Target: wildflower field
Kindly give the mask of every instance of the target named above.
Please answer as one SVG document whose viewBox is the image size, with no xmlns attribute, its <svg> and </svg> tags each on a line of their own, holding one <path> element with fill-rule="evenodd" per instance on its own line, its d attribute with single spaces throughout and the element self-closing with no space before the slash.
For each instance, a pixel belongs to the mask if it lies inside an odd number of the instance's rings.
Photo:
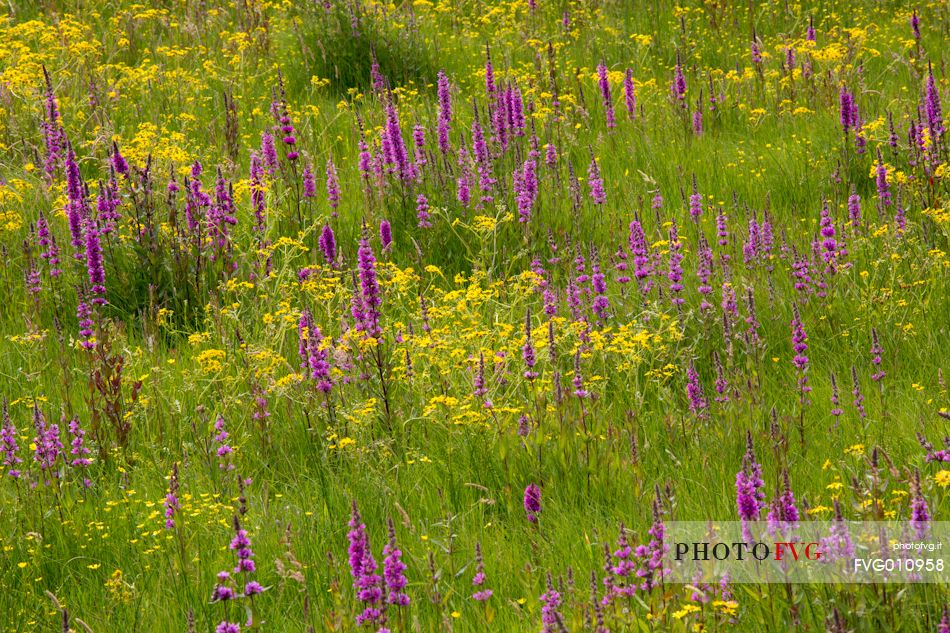
<svg viewBox="0 0 950 633">
<path fill-rule="evenodd" d="M 847 540 L 848 521 L 908 520 L 919 534 L 950 517 L 950 133 L 942 107 L 950 97 L 950 6 L 944 1 L 715 2 L 708 0 L 434 0 L 10 1 L 0 11 L 0 397 L 0 632 L 482 631 L 950 631 L 947 583 L 807 584 L 674 583 L 668 579 L 666 526 L 675 521 L 836 522 Z"/>
</svg>

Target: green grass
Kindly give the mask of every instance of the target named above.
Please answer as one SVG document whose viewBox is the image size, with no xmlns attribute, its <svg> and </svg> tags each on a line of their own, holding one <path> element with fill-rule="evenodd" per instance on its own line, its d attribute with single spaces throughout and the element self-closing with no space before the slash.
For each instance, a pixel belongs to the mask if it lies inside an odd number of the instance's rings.
<svg viewBox="0 0 950 633">
<path fill-rule="evenodd" d="M 244 2 L 219 6 L 184 0 L 149 9 L 124 2 L 11 3 L 0 40 L 0 243 L 6 264 L 0 272 L 0 388 L 16 427 L 24 478 L 0 483 L 0 631 L 57 631 L 67 610 L 73 630 L 185 631 L 191 613 L 200 632 L 253 611 L 256 631 L 354 630 L 358 604 L 347 564 L 347 520 L 356 501 L 381 569 L 390 518 L 406 563 L 411 605 L 390 617 L 392 631 L 538 631 L 547 574 L 563 589 L 562 615 L 568 631 L 585 630 L 592 571 L 602 592 L 605 543 L 614 549 L 621 521 L 635 545 L 646 541 L 657 490 L 668 520 L 735 520 L 735 481 L 750 430 L 771 499 L 786 468 L 801 509 L 827 520 L 835 495 L 849 519 L 908 518 L 915 469 L 934 520 L 948 516 L 946 471 L 926 460 L 917 432 L 939 447 L 946 434 L 949 294 L 946 145 L 926 172 L 909 162 L 906 137 L 931 63 L 945 103 L 950 103 L 942 58 L 950 16 L 941 2 L 920 6 L 922 42 L 909 47 L 911 6 L 897 2 L 768 3 L 764 6 L 609 2 L 515 2 L 361 4 L 355 36 L 348 4 Z M 735 617 L 710 604 L 677 618 L 692 590 L 671 585 L 620 603 L 607 612 L 609 630 L 823 630 L 836 608 L 852 631 L 933 631 L 947 600 L 946 586 L 734 586 Z M 48 188 L 44 175 L 42 65 L 49 69 L 64 125 L 94 199 L 114 140 L 138 169 L 151 153 L 151 196 L 121 180 L 123 221 L 104 244 L 109 304 L 96 310 L 96 350 L 80 347 L 76 286 L 89 287 L 85 262 L 72 261 L 62 169 Z M 537 109 L 539 194 L 531 223 L 519 223 L 511 175 L 528 157 L 530 130 L 494 159 L 495 201 L 465 208 L 456 198 L 459 141 L 471 151 L 472 102 L 485 114 L 485 45 L 499 79 L 516 84 Z M 371 92 L 371 50 L 390 83 L 408 145 L 414 124 L 426 126 L 429 164 L 410 186 L 387 174 L 382 194 L 358 175 L 360 121 L 372 152 L 386 121 L 386 95 Z M 232 271 L 174 230 L 173 214 L 184 232 L 185 179 L 194 160 L 203 163 L 202 188 L 213 196 L 217 168 L 234 185 L 237 222 L 230 235 Z M 250 153 L 274 122 L 269 112 L 280 74 L 302 159 L 266 180 L 267 231 L 256 234 L 248 181 Z M 62 430 L 77 415 L 93 451 L 87 477 L 60 462 L 60 477 L 46 486 L 31 453 L 33 404 Z M 363 221 L 368 225 L 382 287 L 382 346 L 373 347 L 350 329 L 351 278 Z M 847 268 L 821 276 L 824 296 L 796 291 L 792 253 L 810 254 L 825 199 L 848 248 Z M 584 335 L 563 297 L 579 254 L 606 274 L 611 315 Z M 232 518 L 237 512 L 252 542 L 263 595 L 226 604 L 209 602 L 217 573 L 234 567 Z M 329 402 L 300 374 L 297 323 L 304 308 L 329 338 L 335 383 Z M 618 284 L 615 255 L 638 216 L 657 255 L 657 287 L 643 300 L 634 283 Z M 629 120 L 618 81 L 611 84 L 619 126 L 607 129 L 595 72 L 602 59 L 613 73 L 633 69 L 641 115 Z M 879 147 L 907 211 L 907 232 L 896 234 L 893 206 L 879 217 L 872 167 Z M 453 85 L 452 155 L 443 159 L 436 145 L 436 73 L 442 69 Z M 856 93 L 869 148 L 860 155 L 839 128 L 838 93 L 842 82 Z M 750 217 L 762 221 L 767 209 L 776 235 L 771 259 L 747 267 L 741 254 Z M 795 304 L 808 334 L 810 405 L 800 405 L 790 327 Z M 698 137 L 668 92 L 679 53 L 692 109 L 703 89 L 705 131 Z M 668 224 L 674 218 L 683 244 L 683 306 L 671 305 L 667 272 Z M 537 258 L 559 296 L 554 360 L 550 360 L 542 292 L 528 271 Z M 710 311 L 701 312 L 696 271 L 700 232 L 716 247 Z M 50 219 L 65 273 L 52 281 L 32 229 L 41 211 Z M 91 378 L 110 355 L 123 358 L 110 409 Z M 703 418 L 690 411 L 685 376 L 692 360 L 711 406 Z M 164 530 L 163 501 L 176 463 L 182 503 L 175 530 Z M 211 426 L 220 415 L 231 438 L 234 471 L 220 469 Z M 539 379 L 523 379 L 524 319 L 530 309 Z M 485 605 L 471 599 L 477 542 L 494 597 Z M 316 243 L 324 222 L 333 225 L 342 260 L 328 268 Z M 527 521 L 521 498 L 528 483 L 543 485 L 543 507 L 538 524 Z M 789 43 L 812 64 L 812 77 L 786 76 L 781 60 Z M 607 204 L 592 204 L 586 179 L 592 151 L 606 184 Z M 721 287 L 728 279 L 739 298 L 730 338 L 723 332 Z M 864 222 L 859 233 L 842 232 L 852 186 L 862 198 Z M 324 182 L 330 157 L 339 171 L 342 204 L 332 217 Z M 753 292 L 762 346 L 744 343 L 747 288 Z M 229 156 L 223 93 L 236 100 L 237 156 Z M 135 239 L 132 208 L 154 213 L 155 241 Z M 42 292 L 27 294 L 25 239 L 41 273 Z M 298 203 L 300 171 L 312 162 L 318 196 Z M 882 387 L 872 380 L 872 328 L 884 349 Z M 722 361 L 731 400 L 716 403 L 714 352 Z M 753 26 L 768 57 L 758 74 L 748 56 Z M 694 174 L 705 206 L 698 223 L 687 214 Z M 415 226 L 418 194 L 431 204 L 433 228 Z M 480 353 L 485 356 L 488 395 L 472 395 Z M 717 245 L 716 215 L 721 207 L 729 219 L 729 244 Z M 572 396 L 576 350 L 589 399 Z M 866 419 L 852 405 L 852 366 L 865 398 Z M 376 228 L 384 218 L 392 223 L 394 244 L 383 252 Z M 832 373 L 840 389 L 841 421 L 831 415 Z M 894 115 L 900 149 L 888 148 L 887 112 Z M 818 32 L 817 52 L 803 42 L 810 15 Z M 546 143 L 558 146 L 556 171 L 543 164 Z M 572 204 L 568 165 L 579 176 L 580 201 Z M 551 112 L 552 69 L 561 103 L 560 117 Z M 267 399 L 266 424 L 254 417 L 256 397 Z M 173 172 L 182 189 L 171 203 L 165 188 Z M 517 435 L 520 415 L 530 416 L 531 434 Z M 709 111 L 709 86 L 726 99 Z M 110 419 L 130 426 L 125 444 Z M 660 211 L 650 209 L 656 190 L 666 199 Z"/>
</svg>

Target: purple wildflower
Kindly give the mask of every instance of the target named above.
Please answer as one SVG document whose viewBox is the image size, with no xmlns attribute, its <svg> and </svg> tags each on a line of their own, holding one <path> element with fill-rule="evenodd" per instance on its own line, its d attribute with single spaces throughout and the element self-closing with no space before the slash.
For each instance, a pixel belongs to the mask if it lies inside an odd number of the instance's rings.
<svg viewBox="0 0 950 633">
<path fill-rule="evenodd" d="M 910 522 L 916 532 L 917 538 L 922 539 L 927 535 L 929 528 L 930 517 L 927 504 L 922 494 L 920 476 L 919 470 L 915 470 L 914 479 L 912 483 L 911 515 Z"/>
<path fill-rule="evenodd" d="M 452 110 L 450 84 L 447 77 L 444 72 L 440 70 L 438 74 L 438 96 L 439 108 L 437 129 L 438 137 L 438 145 L 441 152 L 444 155 L 448 154 L 450 147 L 449 135 L 452 121 Z"/>
<path fill-rule="evenodd" d="M 524 509 L 527 515 L 528 520 L 533 523 L 537 522 L 541 511 L 541 490 L 538 485 L 531 483 L 524 489 L 523 503 Z"/>
<path fill-rule="evenodd" d="M 708 407 L 708 403 L 705 397 L 702 385 L 692 360 L 690 360 L 687 370 L 687 384 L 686 388 L 689 401 L 689 406 L 692 413 L 701 419 L 705 417 Z"/>
<path fill-rule="evenodd" d="M 431 215 L 429 212 L 429 205 L 427 197 L 421 193 L 417 195 L 416 204 L 417 202 L 416 211 L 419 228 L 432 228 Z"/>
<path fill-rule="evenodd" d="M 383 550 L 384 560 L 384 578 L 388 593 L 387 601 L 390 605 L 401 606 L 408 606 L 411 598 L 403 591 L 408 583 L 405 575 L 406 565 L 401 559 L 402 553 L 397 545 L 395 529 L 393 521 L 388 519 L 389 541 Z"/>
<path fill-rule="evenodd" d="M 321 232 L 318 242 L 325 259 L 328 264 L 332 266 L 336 260 L 337 254 L 337 247 L 334 234 L 329 222 L 326 222 Z"/>
<path fill-rule="evenodd" d="M 606 201 L 606 193 L 598 164 L 592 152 L 591 153 L 591 161 L 588 170 L 588 183 L 591 198 L 596 205 L 603 205 Z"/>
<path fill-rule="evenodd" d="M 616 127 L 616 121 L 608 74 L 608 70 L 603 59 L 597 68 L 598 78 L 598 82 L 605 109 L 606 121 L 607 128 L 612 128 Z"/>
<path fill-rule="evenodd" d="M 234 469 L 234 465 L 231 461 L 231 456 L 233 452 L 233 448 L 229 443 L 229 434 L 225 427 L 225 419 L 219 414 L 213 426 L 214 434 L 213 438 L 214 442 L 217 446 L 216 453 L 219 463 L 219 469 L 226 471 L 230 471 Z"/>
<path fill-rule="evenodd" d="M 363 314 L 362 329 L 368 337 L 379 338 L 382 332 L 380 325 L 380 307 L 382 302 L 375 268 L 376 260 L 369 241 L 368 230 L 364 222 L 358 253 L 358 263 Z"/>
<path fill-rule="evenodd" d="M 163 502 L 165 521 L 165 528 L 170 530 L 176 528 L 175 515 L 180 508 L 180 502 L 178 497 L 179 487 L 178 462 L 174 462 L 169 479 L 169 484 L 168 491 Z"/>
<path fill-rule="evenodd" d="M 335 166 L 331 158 L 329 159 L 326 166 L 326 185 L 329 204 L 333 212 L 335 218 L 336 212 L 340 202 L 340 189 Z"/>
<path fill-rule="evenodd" d="M 743 535 L 747 540 L 751 537 L 745 523 L 751 521 L 758 521 L 765 501 L 764 484 L 762 477 L 762 469 L 756 460 L 751 432 L 747 430 L 746 452 L 743 457 L 742 467 L 736 476 L 737 507 L 739 516 L 744 525 Z"/>
<path fill-rule="evenodd" d="M 632 70 L 628 67 L 625 72 L 623 85 L 624 93 L 624 101 L 629 116 L 632 120 L 636 118 L 636 111 L 637 105 Z"/>
<path fill-rule="evenodd" d="M 17 454 L 19 449 L 17 441 L 17 431 L 10 418 L 7 399 L 4 397 L 2 408 L 2 428 L 0 428 L 0 452 L 3 458 L 2 464 L 8 475 L 17 480 L 21 475 L 21 471 L 17 469 L 18 464 L 22 463 L 22 459 Z"/>
<path fill-rule="evenodd" d="M 542 626 L 541 633 L 558 633 L 564 629 L 564 625 L 562 617 L 559 611 L 562 601 L 560 593 L 556 591 L 553 585 L 550 572 L 547 577 L 547 591 L 541 595 L 540 600 L 543 604 L 541 611 Z"/>
<path fill-rule="evenodd" d="M 482 555 L 480 542 L 476 542 L 475 551 L 476 568 L 471 584 L 477 589 L 472 595 L 473 599 L 479 602 L 486 602 L 493 594 L 493 590 L 484 587 L 487 577 L 485 573 L 485 567 Z"/>
</svg>

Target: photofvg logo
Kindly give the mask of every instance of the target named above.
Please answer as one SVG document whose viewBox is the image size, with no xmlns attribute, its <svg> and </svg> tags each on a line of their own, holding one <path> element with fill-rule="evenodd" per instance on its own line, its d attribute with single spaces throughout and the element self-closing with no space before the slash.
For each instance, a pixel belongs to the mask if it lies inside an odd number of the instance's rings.
<svg viewBox="0 0 950 633">
<path fill-rule="evenodd" d="M 664 566 L 666 582 L 689 584 L 720 582 L 725 577 L 732 583 L 944 583 L 950 581 L 950 562 L 945 544 L 950 538 L 950 522 L 866 522 L 836 521 L 764 522 L 671 522 L 666 525 Z"/>
<path fill-rule="evenodd" d="M 821 559 L 821 542 L 801 542 L 787 541 L 761 542 L 748 543 L 743 541 L 729 543 L 721 542 L 713 544 L 706 542 L 697 542 L 689 543 L 679 542 L 675 544 L 675 559 L 680 562 L 689 559 L 693 561 L 724 561 L 732 559 L 739 561 L 753 559 L 761 562 L 770 559 L 781 562 L 787 559 L 797 562 L 801 559 L 817 561 Z"/>
</svg>

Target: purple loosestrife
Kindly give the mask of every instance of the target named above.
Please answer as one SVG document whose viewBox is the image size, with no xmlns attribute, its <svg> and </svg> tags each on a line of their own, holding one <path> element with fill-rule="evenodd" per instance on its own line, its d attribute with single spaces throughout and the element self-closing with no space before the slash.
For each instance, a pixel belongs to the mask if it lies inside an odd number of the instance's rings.
<svg viewBox="0 0 950 633">
<path fill-rule="evenodd" d="M 287 157 L 288 161 L 293 162 L 298 159 L 299 154 L 296 150 L 296 141 L 295 132 L 286 102 L 282 100 L 280 104 L 280 116 L 278 120 L 282 141 L 287 148 Z"/>
<path fill-rule="evenodd" d="M 308 163 L 305 167 L 302 175 L 303 185 L 303 197 L 307 199 L 311 199 L 316 197 L 316 177 L 314 173 L 312 164 Z M 255 158 L 252 154 L 252 162 Z M 252 167 L 252 173 L 255 171 Z"/>
<path fill-rule="evenodd" d="M 37 242 L 41 250 L 40 257 L 46 261 L 49 267 L 49 274 L 51 278 L 56 278 L 60 276 L 62 272 L 59 268 L 60 261 L 59 256 L 59 250 L 56 243 L 55 237 L 50 231 L 48 223 L 44 214 L 40 211 L 37 223 Z"/>
<path fill-rule="evenodd" d="M 637 104 L 632 69 L 626 68 L 623 84 L 624 94 L 624 100 L 627 112 L 630 119 L 635 119 L 636 117 Z"/>
<path fill-rule="evenodd" d="M 707 413 L 708 405 L 700 379 L 696 370 L 694 362 L 690 360 L 687 370 L 687 382 L 686 389 L 689 402 L 690 411 L 699 419 L 704 419 Z"/>
<path fill-rule="evenodd" d="M 836 376 L 832 371 L 830 376 L 830 380 L 832 391 L 831 399 L 832 409 L 830 412 L 835 418 L 835 427 L 837 428 L 840 416 L 844 413 L 840 406 L 840 394 Z"/>
<path fill-rule="evenodd" d="M 592 269 L 591 284 L 592 289 L 595 294 L 592 304 L 592 309 L 600 321 L 603 322 L 607 321 L 610 304 L 607 294 L 607 288 L 605 275 L 601 271 L 600 265 L 596 260 L 591 265 Z"/>
<path fill-rule="evenodd" d="M 682 305 L 685 301 L 680 295 L 684 287 L 682 283 L 683 270 L 681 263 L 683 258 L 682 249 L 682 245 L 678 236 L 676 221 L 672 219 L 668 233 L 669 239 L 669 264 L 667 276 L 670 283 L 669 289 L 672 296 L 671 303 L 677 306 Z"/>
<path fill-rule="evenodd" d="M 924 436 L 918 433 L 917 440 L 927 453 L 927 455 L 924 459 L 928 464 L 931 462 L 950 462 L 950 437 L 942 438 L 945 448 L 938 451 L 934 447 Z"/>
<path fill-rule="evenodd" d="M 602 60 L 597 68 L 598 79 L 598 83 L 605 110 L 606 124 L 608 128 L 612 128 L 616 127 L 616 120 L 610 86 L 608 72 L 605 62 Z"/>
<path fill-rule="evenodd" d="M 935 144 L 939 144 L 944 132 L 942 108 L 939 92 L 936 83 L 933 71 L 932 64 L 928 61 L 928 75 L 926 83 L 925 96 L 925 110 L 931 141 Z"/>
<path fill-rule="evenodd" d="M 548 143 L 545 147 L 545 163 L 549 168 L 553 168 L 556 166 L 558 159 L 558 154 L 556 145 L 552 143 Z"/>
<path fill-rule="evenodd" d="M 393 242 L 391 225 L 389 221 L 384 219 L 380 223 L 379 230 L 381 247 L 384 251 L 388 251 L 391 247 Z"/>
<path fill-rule="evenodd" d="M 527 414 L 522 414 L 519 418 L 518 423 L 518 427 L 517 432 L 518 436 L 523 438 L 528 436 L 530 431 L 530 419 Z"/>
<path fill-rule="evenodd" d="M 906 231 L 906 211 L 903 205 L 900 192 L 899 192 L 896 206 L 895 219 L 896 232 L 899 237 Z"/>
<path fill-rule="evenodd" d="M 852 185 L 851 193 L 848 199 L 847 204 L 851 226 L 856 228 L 860 226 L 862 220 L 861 203 L 861 199 L 856 190 Z"/>
<path fill-rule="evenodd" d="M 179 483 L 178 462 L 173 463 L 169 481 L 168 492 L 165 497 L 163 502 L 165 522 L 165 528 L 170 530 L 176 527 L 175 515 L 180 509 L 180 501 L 178 497 L 179 489 Z"/>
<path fill-rule="evenodd" d="M 471 127 L 472 145 L 475 161 L 479 177 L 479 188 L 482 193 L 481 199 L 481 203 L 486 204 L 493 202 L 493 197 L 490 195 L 496 182 L 492 174 L 492 166 L 491 157 L 481 124 L 476 110 Z"/>
<path fill-rule="evenodd" d="M 836 498 L 834 501 L 834 511 L 835 515 L 829 530 L 829 536 L 820 540 L 823 557 L 831 561 L 845 559 L 853 559 L 855 553 L 855 549 L 848 526 L 843 517 L 839 500 Z"/>
<path fill-rule="evenodd" d="M 938 625 L 938 633 L 950 633 L 950 606 L 945 604 L 942 611 L 942 617 Z"/>
<path fill-rule="evenodd" d="M 2 427 L 0 427 L 0 455 L 2 455 L 2 465 L 5 470 L 7 475 L 14 479 L 18 479 L 21 475 L 18 465 L 22 463 L 22 459 L 17 454 L 19 450 L 17 439 L 17 431 L 10 418 L 7 399 L 4 397 L 2 408 Z"/>
<path fill-rule="evenodd" d="M 723 208 L 720 208 L 716 218 L 718 245 L 724 248 L 728 246 L 730 242 L 730 235 L 728 227 L 728 218 Z M 721 254 L 721 259 L 725 261 L 729 261 L 730 257 L 727 253 Z"/>
<path fill-rule="evenodd" d="M 801 320 L 797 306 L 793 304 L 793 318 L 791 322 L 792 338 L 792 344 L 795 355 L 792 361 L 799 373 L 798 384 L 800 395 L 800 403 L 803 407 L 808 404 L 806 396 L 811 390 L 807 383 L 807 374 L 809 363 L 809 359 L 806 353 L 808 349 L 808 337 Z"/>
<path fill-rule="evenodd" d="M 591 150 L 591 161 L 588 170 L 588 184 L 592 201 L 597 205 L 603 205 L 606 201 L 606 193 L 598 164 Z"/>
<path fill-rule="evenodd" d="M 94 334 L 96 325 L 93 319 L 93 309 L 87 301 L 85 297 L 80 293 L 78 301 L 76 314 L 79 327 L 79 334 L 82 338 L 80 344 L 85 350 L 92 350 L 95 346 Z"/>
<path fill-rule="evenodd" d="M 649 250 L 643 228 L 639 220 L 633 220 L 629 226 L 629 245 L 634 267 L 634 275 L 641 289 L 644 293 L 649 291 L 652 286 L 652 282 L 649 279 L 653 272 Z"/>
<path fill-rule="evenodd" d="M 708 298 L 712 292 L 710 281 L 712 275 L 713 261 L 713 251 L 704 235 L 700 233 L 699 246 L 697 260 L 697 274 L 700 284 L 698 287 L 698 291 L 702 297 L 700 307 L 700 312 L 705 312 L 713 307 Z"/>
<path fill-rule="evenodd" d="M 476 541 L 475 550 L 475 556 L 476 566 L 474 575 L 471 583 L 475 590 L 471 597 L 476 601 L 481 602 L 485 602 L 490 599 L 494 591 L 484 586 L 487 579 L 480 543 Z"/>
<path fill-rule="evenodd" d="M 110 157 L 112 166 L 116 173 L 128 177 L 129 173 L 129 165 L 121 153 L 116 142 L 113 140 L 113 150 Z"/>
<path fill-rule="evenodd" d="M 851 370 L 852 384 L 853 385 L 852 392 L 853 398 L 854 396 L 853 404 L 858 412 L 861 419 L 863 420 L 867 415 L 864 405 L 864 397 L 862 393 L 856 367 L 852 366 Z"/>
<path fill-rule="evenodd" d="M 536 362 L 536 356 L 532 340 L 531 325 L 531 315 L 530 309 L 526 311 L 525 322 L 525 342 L 522 348 L 522 355 L 526 368 L 523 375 L 527 380 L 532 381 L 540 375 L 534 369 Z"/>
<path fill-rule="evenodd" d="M 278 167 L 278 160 L 274 136 L 266 131 L 261 135 L 261 147 L 260 151 L 263 161 L 268 173 L 272 178 L 276 175 Z"/>
<path fill-rule="evenodd" d="M 326 222 L 321 232 L 318 242 L 320 248 L 324 256 L 325 262 L 333 267 L 337 257 L 337 247 L 334 234 L 329 222 Z"/>
<path fill-rule="evenodd" d="M 859 155 L 863 155 L 866 151 L 867 140 L 864 129 L 864 121 L 857 113 L 855 116 L 856 123 L 855 124 L 855 143 L 856 153 Z"/>
<path fill-rule="evenodd" d="M 856 116 L 856 108 L 853 95 L 848 90 L 846 86 L 842 83 L 839 93 L 839 120 L 845 137 L 851 128 L 855 127 L 857 123 Z"/>
<path fill-rule="evenodd" d="M 324 338 L 319 328 L 313 322 L 308 310 L 302 313 L 298 327 L 299 339 L 299 352 L 303 360 L 302 366 L 309 375 L 308 377 L 316 382 L 317 389 L 326 395 L 332 390 L 331 368 L 329 362 L 330 347 L 323 344 Z"/>
<path fill-rule="evenodd" d="M 794 288 L 803 294 L 809 293 L 812 280 L 809 271 L 809 264 L 807 258 L 800 256 L 796 256 L 792 264 L 792 273 L 795 280 Z"/>
<path fill-rule="evenodd" d="M 537 523 L 541 509 L 541 490 L 537 484 L 531 483 L 525 488 L 523 498 L 523 506 L 527 516 L 528 522 Z"/>
<path fill-rule="evenodd" d="M 73 256 L 77 261 L 82 261 L 85 256 L 85 246 L 84 232 L 86 220 L 85 213 L 85 200 L 84 189 L 75 155 L 70 144 L 67 151 L 65 165 L 67 185 L 66 189 L 67 193 L 66 214 L 71 237 L 71 243 L 74 249 Z"/>
<path fill-rule="evenodd" d="M 348 534 L 350 570 L 353 578 L 358 600 L 366 605 L 364 609 L 356 618 L 356 624 L 361 625 L 368 623 L 372 625 L 381 625 L 384 621 L 382 579 L 376 572 L 377 564 L 372 554 L 365 526 L 361 519 L 357 507 L 354 501 L 351 517 L 349 524 L 350 530 Z"/>
<path fill-rule="evenodd" d="M 452 109 L 450 84 L 444 71 L 440 70 L 438 74 L 438 86 L 437 90 L 438 98 L 438 121 L 437 126 L 438 144 L 440 151 L 443 155 L 448 155 L 450 148 L 450 140 L 449 136 L 451 128 L 452 118 Z"/>
<path fill-rule="evenodd" d="M 458 163 L 460 168 L 458 177 L 456 183 L 456 195 L 458 202 L 467 207 L 471 199 L 471 185 L 473 177 L 470 165 L 470 158 L 467 150 L 464 145 L 459 148 Z"/>
<path fill-rule="evenodd" d="M 382 75 L 378 61 L 373 53 L 372 58 L 370 73 L 373 91 L 382 95 L 386 88 L 387 83 L 386 78 Z"/>
<path fill-rule="evenodd" d="M 423 126 L 416 124 L 413 129 L 414 161 L 417 168 L 426 166 L 428 162 L 425 149 L 426 139 L 425 129 Z"/>
<path fill-rule="evenodd" d="M 33 440 L 35 446 L 33 458 L 38 465 L 46 485 L 50 485 L 52 479 L 59 479 L 58 462 L 64 451 L 60 436 L 60 430 L 58 424 L 47 424 L 46 420 L 35 403 L 33 409 L 33 423 L 36 434 Z"/>
<path fill-rule="evenodd" d="M 927 504 L 922 494 L 920 475 L 919 470 L 915 469 L 914 476 L 911 487 L 912 491 L 910 523 L 914 529 L 918 539 L 922 539 L 928 534 L 929 528 L 930 516 Z"/>
<path fill-rule="evenodd" d="M 250 185 L 250 196 L 255 218 L 254 231 L 263 235 L 266 225 L 266 187 L 264 177 L 264 170 L 259 152 L 252 151 L 250 158 Z M 315 187 L 313 180 L 313 175 L 308 166 L 304 172 L 304 197 L 310 197 L 314 195 Z"/>
<path fill-rule="evenodd" d="M 432 227 L 431 216 L 429 212 L 429 205 L 427 197 L 423 194 L 419 193 L 416 200 L 416 210 L 417 224 L 418 228 L 426 229 Z"/>
<path fill-rule="evenodd" d="M 329 206 L 331 207 L 333 216 L 336 217 L 341 197 L 340 188 L 335 166 L 331 158 L 326 165 L 326 186 Z"/>
<path fill-rule="evenodd" d="M 401 130 L 398 114 L 391 94 L 386 107 L 386 115 L 385 138 L 391 154 L 390 160 L 403 183 L 408 183 L 415 178 L 414 168 L 410 162 Z"/>
<path fill-rule="evenodd" d="M 758 66 L 762 65 L 763 59 L 758 39 L 754 31 L 753 32 L 752 40 L 750 44 L 750 54 L 753 65 Z"/>
<path fill-rule="evenodd" d="M 680 54 L 677 50 L 677 59 L 674 71 L 674 77 L 671 86 L 671 93 L 675 102 L 679 102 L 682 108 L 686 108 L 686 97 L 687 85 L 681 62 Z"/>
<path fill-rule="evenodd" d="M 29 240 L 24 240 L 23 246 L 24 252 L 24 257 L 26 261 L 25 284 L 27 292 L 35 296 L 42 291 L 41 274 L 35 263 Z"/>
<path fill-rule="evenodd" d="M 702 203 L 703 198 L 698 189 L 697 178 L 695 174 L 693 174 L 692 183 L 692 193 L 689 198 L 689 213 L 694 222 L 698 222 L 703 210 Z"/>
<path fill-rule="evenodd" d="M 799 513 L 795 503 L 795 498 L 791 488 L 788 470 L 783 470 L 783 487 L 781 495 L 772 501 L 767 517 L 769 535 L 785 534 L 790 530 L 794 530 L 799 520 Z"/>
<path fill-rule="evenodd" d="M 751 432 L 747 430 L 746 449 L 742 462 L 742 467 L 736 476 L 736 498 L 739 517 L 743 524 L 743 535 L 746 540 L 751 540 L 751 535 L 745 523 L 759 520 L 761 511 L 765 504 L 764 481 L 762 477 L 762 469 L 756 460 Z"/>
<path fill-rule="evenodd" d="M 380 322 L 380 308 L 382 301 L 376 273 L 376 260 L 369 241 L 369 231 L 364 222 L 358 253 L 358 262 L 361 298 L 363 313 L 362 329 L 367 336 L 378 339 L 382 333 Z"/>
<path fill-rule="evenodd" d="M 45 82 L 45 118 L 42 127 L 46 149 L 46 154 L 44 162 L 44 169 L 48 183 L 51 187 L 58 168 L 63 159 L 62 153 L 67 144 L 66 135 L 60 120 L 58 105 L 52 86 L 50 75 L 44 65 L 43 70 Z"/>
<path fill-rule="evenodd" d="M 474 385 L 473 393 L 476 398 L 481 398 L 488 393 L 485 380 L 485 366 L 484 353 L 480 351 L 478 364 L 474 378 Z"/>
<path fill-rule="evenodd" d="M 393 521 L 389 518 L 388 523 L 389 540 L 383 551 L 384 579 L 387 591 L 386 603 L 396 606 L 409 606 L 410 598 L 404 591 L 408 583 L 405 573 L 407 566 L 402 560 L 402 552 L 397 546 L 395 529 Z"/>
<path fill-rule="evenodd" d="M 872 364 L 875 373 L 871 376 L 873 381 L 880 383 L 886 375 L 886 372 L 881 369 L 883 348 L 880 344 L 878 335 L 876 328 L 872 328 L 872 345 L 870 349 L 870 352 L 872 356 Z"/>
<path fill-rule="evenodd" d="M 914 38 L 918 41 L 921 39 L 920 24 L 920 20 L 916 8 L 912 13 L 910 20 L 911 27 Z M 945 612 L 946 615 L 946 609 Z"/>
<path fill-rule="evenodd" d="M 559 633 L 566 630 L 562 617 L 559 611 L 562 601 L 561 595 L 554 587 L 550 573 L 548 573 L 546 582 L 547 590 L 541 595 L 540 600 L 542 603 L 541 615 L 542 625 L 541 633 Z"/>
<path fill-rule="evenodd" d="M 651 538 L 647 544 L 638 546 L 635 550 L 635 555 L 643 562 L 636 575 L 642 580 L 640 589 L 649 593 L 655 587 L 659 586 L 663 578 L 667 575 L 669 570 L 663 567 L 663 560 L 669 549 L 664 541 L 665 535 L 665 526 L 662 520 L 662 509 L 658 488 L 653 503 L 653 522 L 648 532 Z"/>
<path fill-rule="evenodd" d="M 713 356 L 716 372 L 715 390 L 717 394 L 714 400 L 722 405 L 730 400 L 728 393 L 728 384 L 722 362 L 718 352 L 714 350 Z"/>
<path fill-rule="evenodd" d="M 604 583 L 606 591 L 601 603 L 604 606 L 608 606 L 616 597 L 629 597 L 633 595 L 636 589 L 636 584 L 631 582 L 631 576 L 636 573 L 637 564 L 633 555 L 635 550 L 629 543 L 626 532 L 626 528 L 622 522 L 616 548 L 612 553 L 608 546 L 605 542 L 605 563 L 604 567 L 605 573 Z"/>
<path fill-rule="evenodd" d="M 578 398 L 582 400 L 590 396 L 590 392 L 585 389 L 580 365 L 581 355 L 581 351 L 579 347 L 574 356 L 574 375 L 572 380 L 572 384 L 574 388 L 574 395 Z"/>
<path fill-rule="evenodd" d="M 92 464 L 92 460 L 88 457 L 92 451 L 86 446 L 85 441 L 86 432 L 81 426 L 78 417 L 74 416 L 68 424 L 68 430 L 72 439 L 70 445 L 70 454 L 72 458 L 69 463 L 70 467 L 80 469 L 84 472 Z M 81 483 L 84 488 L 88 488 L 93 484 L 90 480 L 84 476 Z"/>
<path fill-rule="evenodd" d="M 879 203 L 882 210 L 893 202 L 887 178 L 888 171 L 882 157 L 880 149 L 877 149 L 876 179 L 876 185 Z"/>
<path fill-rule="evenodd" d="M 219 469 L 223 471 L 228 472 L 234 469 L 234 465 L 231 461 L 231 457 L 233 453 L 233 449 L 229 442 L 229 434 L 225 427 L 225 420 L 219 414 L 214 423 L 213 428 L 214 433 L 213 440 L 216 446 L 216 453 L 218 460 Z"/>
<path fill-rule="evenodd" d="M 820 231 L 822 239 L 822 257 L 826 265 L 826 272 L 833 273 L 837 270 L 837 265 L 840 254 L 838 242 L 835 238 L 836 232 L 827 200 L 825 199 L 821 213 L 820 226 Z"/>
<path fill-rule="evenodd" d="M 534 160 L 527 159 L 520 170 L 516 170 L 514 175 L 516 203 L 518 209 L 520 222 L 525 223 L 530 221 L 538 190 L 538 186 L 536 170 L 536 164 Z"/>
</svg>

